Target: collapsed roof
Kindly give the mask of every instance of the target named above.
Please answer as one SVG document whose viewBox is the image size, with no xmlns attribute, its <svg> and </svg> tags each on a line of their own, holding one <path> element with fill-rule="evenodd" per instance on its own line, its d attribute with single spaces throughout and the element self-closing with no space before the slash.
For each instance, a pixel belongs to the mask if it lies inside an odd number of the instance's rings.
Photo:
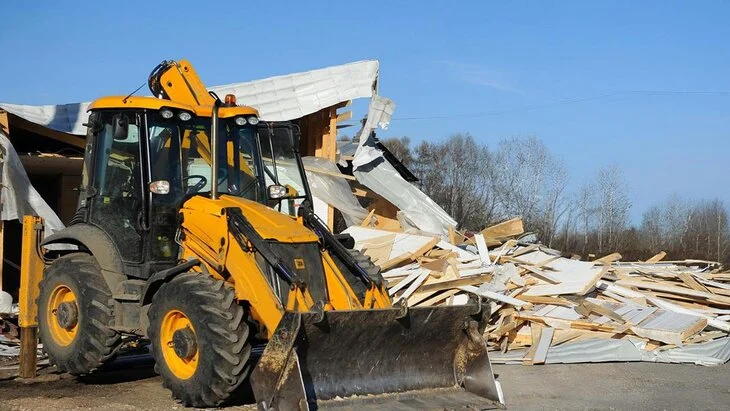
<svg viewBox="0 0 730 411">
<path fill-rule="evenodd" d="M 372 97 L 378 76 L 379 64 L 378 60 L 367 60 L 336 66 L 245 82 L 216 86 L 209 89 L 220 95 L 234 94 L 239 102 L 257 108 L 262 119 L 268 121 L 283 121 L 296 119 L 342 102 L 358 98 Z M 0 108 L 32 122 L 55 130 L 72 134 L 86 135 L 86 128 L 82 125 L 87 122 L 90 102 L 86 102 L 57 105 L 21 105 L 0 102 Z"/>
</svg>

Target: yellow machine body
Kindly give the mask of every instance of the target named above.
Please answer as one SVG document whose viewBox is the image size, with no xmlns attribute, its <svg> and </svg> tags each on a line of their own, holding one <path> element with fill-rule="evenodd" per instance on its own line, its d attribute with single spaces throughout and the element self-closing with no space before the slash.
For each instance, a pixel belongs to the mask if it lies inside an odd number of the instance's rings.
<svg viewBox="0 0 730 411">
<path fill-rule="evenodd" d="M 199 258 L 206 271 L 215 277 L 231 283 L 235 288 L 237 298 L 250 304 L 252 317 L 265 327 L 267 339 L 271 337 L 285 311 L 307 312 L 314 308 L 314 301 L 308 290 L 295 287 L 289 290 L 288 303 L 285 307 L 272 290 L 256 260 L 254 249 L 244 250 L 238 245 L 229 229 L 225 209 L 238 208 L 257 229 L 262 237 L 284 244 L 318 243 L 319 237 L 303 225 L 301 219 L 286 215 L 259 203 L 232 196 L 224 195 L 215 200 L 203 197 L 193 197 L 184 204 L 181 210 L 182 220 L 182 255 L 184 259 Z M 391 306 L 390 298 L 382 285 L 368 290 L 364 300 L 360 301 L 327 251 L 322 250 L 320 255 L 323 262 L 328 299 L 323 308 L 327 310 L 354 310 L 368 308 L 387 308 Z M 308 270 L 307 265 L 301 265 L 301 270 Z M 292 268 L 298 264 L 292 260 Z"/>
</svg>

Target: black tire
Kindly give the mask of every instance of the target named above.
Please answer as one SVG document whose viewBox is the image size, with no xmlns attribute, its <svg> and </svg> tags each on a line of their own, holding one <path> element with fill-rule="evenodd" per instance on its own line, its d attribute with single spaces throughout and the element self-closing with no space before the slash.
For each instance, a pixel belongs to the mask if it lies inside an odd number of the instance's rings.
<svg viewBox="0 0 730 411">
<path fill-rule="evenodd" d="M 339 269 L 357 297 L 363 303 L 367 289 L 364 282 L 350 270 L 346 264 L 338 256 L 333 256 L 334 259 Z M 364 269 L 370 279 L 378 284 L 383 284 L 383 279 L 380 267 L 374 264 L 369 256 L 365 255 L 359 251 L 354 249 L 348 249 L 349 254 L 353 257 L 359 266 Z"/>
<path fill-rule="evenodd" d="M 83 253 L 73 253 L 58 258 L 45 269 L 43 278 L 39 285 L 38 316 L 40 339 L 46 352 L 59 371 L 78 375 L 90 373 L 112 359 L 121 341 L 121 337 L 119 333 L 111 329 L 114 320 L 112 308 L 113 304 L 112 295 L 101 273 L 100 267 L 93 256 Z M 48 309 L 53 292 L 61 286 L 70 289 L 76 297 L 76 318 L 77 330 L 70 343 L 59 342 L 59 337 L 52 329 L 58 325 L 56 316 Z"/>
<path fill-rule="evenodd" d="M 356 261 L 361 268 L 367 273 L 370 279 L 378 284 L 383 284 L 383 277 L 381 272 L 381 268 L 373 263 L 370 257 L 355 249 L 351 249 L 347 251 L 349 251 L 352 256 Z"/>
<path fill-rule="evenodd" d="M 155 371 L 163 377 L 163 385 L 171 391 L 173 396 L 186 406 L 203 407 L 217 406 L 227 400 L 234 391 L 247 377 L 251 369 L 250 359 L 251 347 L 244 308 L 236 302 L 233 288 L 230 285 L 200 273 L 189 272 L 180 275 L 162 286 L 153 298 L 149 313 L 148 335 L 151 341 L 152 353 L 156 362 Z M 170 344 L 162 341 L 163 318 L 168 313 L 178 311 L 184 314 L 192 325 L 193 339 L 196 343 L 197 363 L 191 376 L 183 378 L 173 372 L 165 359 L 162 344 Z M 166 355 L 171 355 L 169 348 Z"/>
</svg>

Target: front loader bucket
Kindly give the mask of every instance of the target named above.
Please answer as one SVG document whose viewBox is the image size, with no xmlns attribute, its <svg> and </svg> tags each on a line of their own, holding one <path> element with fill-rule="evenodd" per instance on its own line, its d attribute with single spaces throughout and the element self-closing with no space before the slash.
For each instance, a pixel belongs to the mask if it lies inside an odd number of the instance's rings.
<svg viewBox="0 0 730 411">
<path fill-rule="evenodd" d="M 504 408 L 500 388 L 494 378 L 482 334 L 485 316 L 473 305 L 460 306 L 400 308 L 350 311 L 327 311 L 323 313 L 286 312 L 251 376 L 253 392 L 260 409 L 297 410 L 334 408 L 357 409 L 464 409 Z"/>
</svg>

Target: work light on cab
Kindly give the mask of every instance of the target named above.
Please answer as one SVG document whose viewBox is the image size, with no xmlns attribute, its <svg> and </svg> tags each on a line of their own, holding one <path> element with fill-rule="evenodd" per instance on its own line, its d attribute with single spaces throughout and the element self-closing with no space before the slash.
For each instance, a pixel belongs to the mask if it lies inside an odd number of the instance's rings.
<svg viewBox="0 0 730 411">
<path fill-rule="evenodd" d="M 170 119 L 172 118 L 174 114 L 171 109 L 163 108 L 160 111 L 160 116 L 165 119 Z"/>
<path fill-rule="evenodd" d="M 246 118 L 241 116 L 235 118 L 235 123 L 240 126 L 244 126 L 247 122 Z"/>
</svg>

